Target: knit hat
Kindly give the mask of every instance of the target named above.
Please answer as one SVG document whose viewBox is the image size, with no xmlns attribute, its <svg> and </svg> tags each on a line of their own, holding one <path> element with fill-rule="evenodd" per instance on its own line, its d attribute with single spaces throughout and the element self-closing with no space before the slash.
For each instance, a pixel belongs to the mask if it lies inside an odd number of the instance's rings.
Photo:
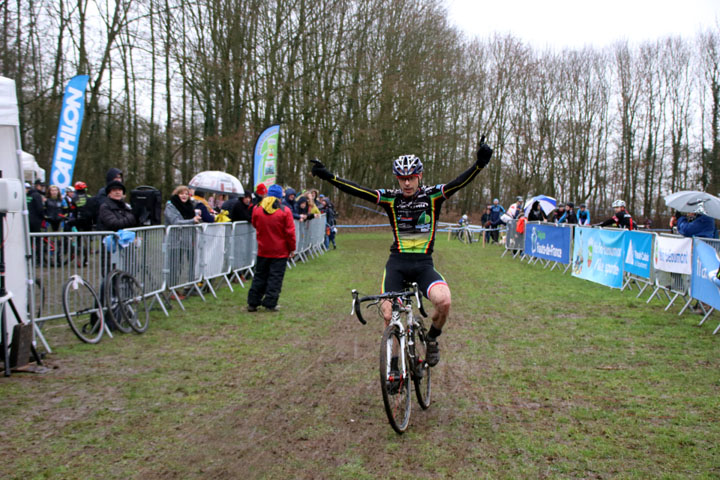
<svg viewBox="0 0 720 480">
<path fill-rule="evenodd" d="M 282 197 L 282 188 L 280 185 L 274 184 L 275 185 L 271 185 L 267 191 L 267 195 L 281 199 Z"/>
<path fill-rule="evenodd" d="M 257 185 L 255 193 L 260 196 L 263 196 L 267 194 L 268 192 L 268 190 L 265 184 L 263 183 L 261 183 Z"/>
<path fill-rule="evenodd" d="M 121 189 L 124 193 L 126 192 L 126 188 L 123 184 L 122 182 L 116 180 L 111 182 L 106 186 L 106 193 L 110 193 L 112 190 L 117 188 Z"/>
</svg>

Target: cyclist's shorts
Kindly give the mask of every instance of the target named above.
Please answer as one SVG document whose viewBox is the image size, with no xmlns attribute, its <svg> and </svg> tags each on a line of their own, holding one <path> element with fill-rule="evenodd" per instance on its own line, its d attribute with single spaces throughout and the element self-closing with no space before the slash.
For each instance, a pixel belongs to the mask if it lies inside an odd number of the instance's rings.
<svg viewBox="0 0 720 480">
<path fill-rule="evenodd" d="M 432 256 L 424 254 L 400 253 L 392 252 L 386 264 L 382 282 L 382 292 L 396 292 L 401 291 L 407 288 L 407 283 L 417 282 L 420 290 L 426 298 L 429 298 L 429 293 L 432 288 L 440 284 L 447 285 L 446 281 L 442 276 L 434 267 Z"/>
</svg>

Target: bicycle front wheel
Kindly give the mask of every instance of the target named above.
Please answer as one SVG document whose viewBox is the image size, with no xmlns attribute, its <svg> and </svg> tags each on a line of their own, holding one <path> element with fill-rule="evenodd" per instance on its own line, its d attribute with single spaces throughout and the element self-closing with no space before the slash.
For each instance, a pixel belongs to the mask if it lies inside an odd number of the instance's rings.
<svg viewBox="0 0 720 480">
<path fill-rule="evenodd" d="M 413 373 L 413 381 L 418 402 L 423 410 L 429 408 L 431 400 L 431 369 L 426 361 L 426 353 L 427 331 L 421 324 L 413 333 L 413 338 L 415 358 L 408 361 L 414 362 L 412 371 Z"/>
<path fill-rule="evenodd" d="M 390 324 L 383 333 L 380 354 L 379 371 L 381 388 L 384 406 L 390 424 L 397 433 L 401 434 L 408 428 L 411 410 L 411 405 L 408 373 L 400 372 L 399 378 L 394 378 L 398 375 L 391 375 L 391 360 L 395 349 L 399 350 L 400 340 L 398 327 Z"/>
<path fill-rule="evenodd" d="M 107 320 L 112 330 L 113 326 L 123 333 L 130 333 L 132 330 L 122 313 L 121 296 L 121 278 L 124 273 L 122 270 L 116 269 L 108 273 L 104 281 L 104 301 L 106 309 Z"/>
<path fill-rule="evenodd" d="M 104 319 L 103 310 L 99 299 L 95 291 L 87 282 L 77 275 L 73 275 L 63 286 L 63 295 L 62 300 L 64 312 L 69 325 L 76 336 L 83 342 L 94 344 L 99 342 L 104 332 Z"/>
<path fill-rule="evenodd" d="M 121 307 L 121 312 L 124 322 L 130 326 L 136 333 L 142 333 L 147 330 L 149 323 L 149 312 L 142 287 L 136 278 L 128 273 L 123 273 L 119 279 L 119 299 Z"/>
</svg>

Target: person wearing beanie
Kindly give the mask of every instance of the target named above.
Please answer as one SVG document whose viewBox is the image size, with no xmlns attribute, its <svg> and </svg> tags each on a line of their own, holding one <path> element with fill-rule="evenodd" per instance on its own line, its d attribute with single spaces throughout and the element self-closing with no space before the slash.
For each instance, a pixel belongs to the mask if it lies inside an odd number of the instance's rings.
<svg viewBox="0 0 720 480">
<path fill-rule="evenodd" d="M 244 195 L 236 202 L 230 214 L 231 221 L 235 222 L 238 221 L 245 221 L 250 222 L 252 215 L 252 211 L 255 205 L 251 204 L 252 196 L 251 192 L 246 191 Z"/>
<path fill-rule="evenodd" d="M 256 186 L 255 192 L 253 196 L 252 201 L 253 206 L 254 206 L 258 205 L 267 194 L 267 188 L 265 184 L 261 183 Z"/>
<path fill-rule="evenodd" d="M 296 245 L 294 221 L 290 209 L 282 204 L 283 192 L 279 185 L 273 185 L 268 188 L 267 197 L 263 199 L 257 207 L 252 210 L 252 225 L 256 228 L 257 248 L 257 255 L 254 274 L 247 301 L 249 312 L 256 312 L 259 306 L 263 306 L 266 310 L 274 312 L 278 310 L 278 302 L 288 258 L 294 256 Z"/>
<path fill-rule="evenodd" d="M 115 180 L 106 185 L 107 200 L 103 202 L 99 209 L 98 218 L 98 230 L 105 231 L 116 231 L 137 226 L 137 222 L 135 217 L 132 212 L 131 207 L 124 201 L 126 190 L 124 184 L 119 181 Z"/>
</svg>

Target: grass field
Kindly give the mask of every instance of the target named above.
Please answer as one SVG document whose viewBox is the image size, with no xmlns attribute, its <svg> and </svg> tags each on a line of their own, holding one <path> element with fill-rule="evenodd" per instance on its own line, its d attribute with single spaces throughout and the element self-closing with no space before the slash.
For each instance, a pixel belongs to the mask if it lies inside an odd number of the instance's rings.
<svg viewBox="0 0 720 480">
<path fill-rule="evenodd" d="M 350 315 L 350 288 L 376 293 L 391 239 L 389 233 L 344 233 L 338 237 L 339 249 L 287 272 L 279 313 L 245 313 L 246 289 L 220 289 L 218 300 L 188 299 L 184 313 L 175 307 L 168 319 L 156 312 L 146 335 L 119 335 L 94 346 L 77 343 L 62 324 L 47 330 L 56 352 L 47 359 L 53 370 L 45 375 L 19 374 L 0 379 L 3 457 L 0 463 L 0 478 L 348 478 L 720 478 L 720 425 L 717 420 L 720 403 L 720 338 L 711 336 L 717 316 L 698 329 L 699 316 L 664 312 L 660 303 L 648 306 L 631 295 L 499 256 L 502 249 L 437 240 L 435 262 L 452 287 L 453 313 L 440 340 L 442 361 L 433 371 L 433 405 L 424 412 L 415 403 L 408 433 L 398 437 L 387 424 L 376 376 L 381 320 L 362 326 Z"/>
</svg>

